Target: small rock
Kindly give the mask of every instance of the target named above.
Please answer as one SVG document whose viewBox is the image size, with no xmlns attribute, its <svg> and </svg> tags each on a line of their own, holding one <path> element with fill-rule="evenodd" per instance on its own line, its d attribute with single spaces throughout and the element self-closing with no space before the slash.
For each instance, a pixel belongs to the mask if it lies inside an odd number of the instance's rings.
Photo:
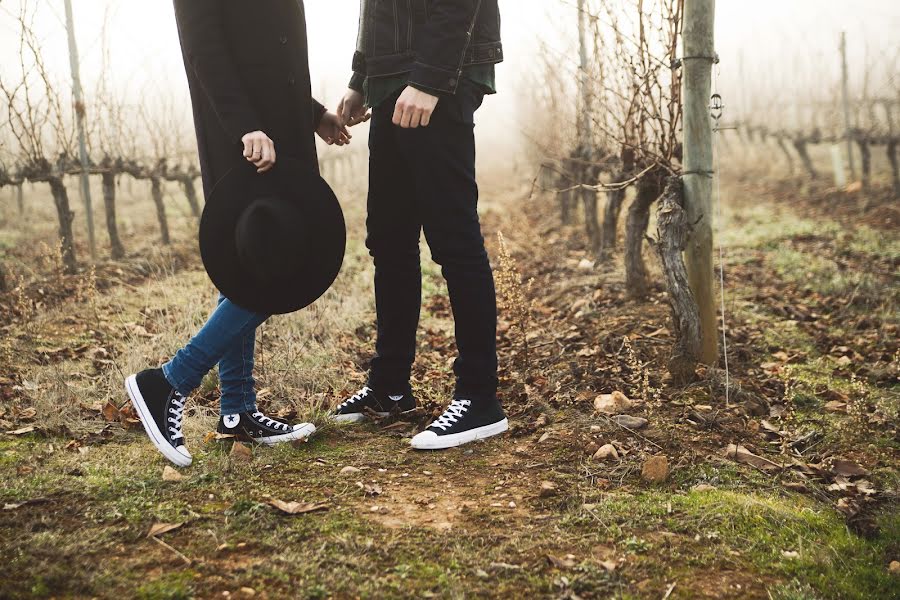
<svg viewBox="0 0 900 600">
<path fill-rule="evenodd" d="M 618 452 L 615 447 L 611 444 L 605 444 L 599 448 L 593 456 L 593 460 L 604 460 L 608 458 L 612 458 L 618 460 L 619 456 Z"/>
<path fill-rule="evenodd" d="M 546 432 L 539 438 L 538 443 L 542 443 L 548 440 L 551 436 L 551 432 Z"/>
<path fill-rule="evenodd" d="M 613 419 L 614 422 L 623 427 L 630 429 L 640 429 L 644 427 L 648 424 L 648 420 L 644 418 L 627 415 L 616 415 Z"/>
<path fill-rule="evenodd" d="M 668 462 L 666 457 L 662 455 L 658 455 L 650 458 L 643 464 L 641 475 L 644 480 L 653 483 L 662 483 L 667 479 L 669 472 Z"/>
<path fill-rule="evenodd" d="M 590 433 L 600 433 L 603 431 L 603 427 L 602 427 L 598 425 L 591 425 L 590 428 Z"/>
<path fill-rule="evenodd" d="M 483 579 L 486 579 L 490 577 L 489 575 L 485 570 L 481 569 L 477 569 L 475 572 L 476 576 Z"/>
<path fill-rule="evenodd" d="M 714 486 L 707 484 L 698 484 L 691 489 L 697 492 L 702 492 L 715 491 L 717 488 Z"/>
<path fill-rule="evenodd" d="M 595 266 L 594 262 L 586 258 L 584 258 L 579 262 L 578 267 L 581 270 L 593 270 Z"/>
<path fill-rule="evenodd" d="M 239 592 L 246 597 L 251 597 L 255 596 L 256 593 L 254 589 L 249 587 L 243 587 L 241 588 L 240 588 Z"/>
<path fill-rule="evenodd" d="M 162 476 L 163 481 L 170 482 L 179 482 L 184 480 L 184 476 L 176 470 L 170 466 L 165 466 L 163 471 Z"/>
<path fill-rule="evenodd" d="M 595 410 L 601 413 L 611 415 L 621 413 L 627 411 L 633 406 L 633 402 L 625 396 L 622 392 L 615 391 L 610 394 L 602 394 L 596 397 L 594 401 Z"/>
<path fill-rule="evenodd" d="M 900 574 L 900 561 L 894 560 L 890 562 L 889 568 L 889 572 L 893 573 L 894 574 Z"/>
<path fill-rule="evenodd" d="M 344 475 L 349 474 L 353 474 L 361 472 L 361 469 L 351 466 L 345 466 L 340 470 L 340 474 Z"/>
<path fill-rule="evenodd" d="M 540 497 L 550 497 L 556 494 L 557 488 L 556 484 L 552 482 L 548 481 L 543 481 L 541 484 Z"/>
<path fill-rule="evenodd" d="M 508 507 L 513 509 L 516 508 L 517 505 L 516 504 L 514 501 L 510 501 L 508 504 Z"/>
</svg>

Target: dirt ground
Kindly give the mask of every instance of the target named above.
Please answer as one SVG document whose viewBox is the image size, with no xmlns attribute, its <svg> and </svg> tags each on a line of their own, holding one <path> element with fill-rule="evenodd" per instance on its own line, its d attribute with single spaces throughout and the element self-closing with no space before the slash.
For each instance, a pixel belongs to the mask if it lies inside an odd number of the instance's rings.
<svg viewBox="0 0 900 600">
<path fill-rule="evenodd" d="M 445 405 L 452 390 L 453 323 L 440 272 L 429 260 L 424 266 L 425 298 L 414 386 L 423 406 L 413 413 L 360 427 L 335 427 L 325 419 L 328 410 L 363 383 L 372 341 L 371 265 L 363 246 L 363 194 L 357 188 L 344 191 L 351 243 L 337 286 L 312 309 L 264 325 L 257 357 L 261 406 L 285 418 L 313 419 L 320 431 L 306 445 L 236 449 L 207 435 L 215 426 L 216 376 L 210 376 L 191 402 L 186 429 L 195 464 L 174 476 L 146 440 L 124 400 L 122 377 L 131 371 L 161 362 L 189 338 L 212 306 L 213 292 L 193 251 L 190 222 L 179 228 L 175 247 L 157 248 L 153 230 L 137 216 L 125 227 L 130 256 L 69 278 L 53 274 L 51 254 L 46 266 L 23 272 L 21 289 L 0 297 L 0 597 L 281 598 L 900 598 L 900 505 L 898 503 L 898 263 L 896 200 L 887 192 L 843 192 L 750 174 L 726 181 L 720 236 L 724 249 L 728 370 L 723 359 L 687 386 L 677 386 L 666 375 L 665 364 L 674 339 L 666 296 L 661 283 L 646 300 L 627 299 L 620 255 L 595 265 L 586 251 L 579 227 L 559 226 L 554 199 L 531 194 L 531 174 L 487 180 L 483 186 L 485 233 L 496 267 L 521 284 L 499 286 L 506 306 L 501 322 L 501 392 L 513 430 L 504 437 L 441 453 L 414 453 L 407 440 Z M 38 240 L 52 240 L 52 229 L 33 213 L 25 227 L 8 211 L 0 218 L 0 238 L 14 265 L 41 264 Z M 630 402 L 607 415 L 594 404 L 599 395 L 621 392 Z M 272 501 L 301 502 L 293 515 L 275 507 Z M 660 283 L 657 262 L 648 248 L 647 265 Z M 139 215 L 140 189 L 125 202 Z M 499 231 L 510 259 L 500 261 Z"/>
</svg>

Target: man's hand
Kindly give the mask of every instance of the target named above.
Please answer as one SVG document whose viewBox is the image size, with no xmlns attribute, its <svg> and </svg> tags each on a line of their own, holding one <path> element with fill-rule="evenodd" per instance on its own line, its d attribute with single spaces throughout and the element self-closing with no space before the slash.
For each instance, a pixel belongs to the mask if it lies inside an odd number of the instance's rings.
<svg viewBox="0 0 900 600">
<path fill-rule="evenodd" d="M 349 89 L 338 106 L 337 113 L 341 120 L 344 126 L 351 127 L 369 120 L 371 115 L 366 109 L 364 95 L 354 89 Z"/>
<path fill-rule="evenodd" d="M 274 143 L 263 131 L 254 131 L 243 136 L 242 140 L 244 147 L 243 155 L 246 159 L 257 167 L 259 174 L 264 173 L 272 169 L 276 161 L 276 155 Z"/>
<path fill-rule="evenodd" d="M 431 117 L 438 103 L 439 98 L 408 85 L 401 95 L 396 104 L 392 121 L 394 125 L 404 128 L 416 128 L 420 126 L 425 127 L 429 125 Z"/>
<path fill-rule="evenodd" d="M 326 112 L 322 117 L 320 124 L 316 132 L 328 145 L 334 145 L 343 146 L 350 143 L 352 137 L 341 119 L 336 113 Z"/>
</svg>

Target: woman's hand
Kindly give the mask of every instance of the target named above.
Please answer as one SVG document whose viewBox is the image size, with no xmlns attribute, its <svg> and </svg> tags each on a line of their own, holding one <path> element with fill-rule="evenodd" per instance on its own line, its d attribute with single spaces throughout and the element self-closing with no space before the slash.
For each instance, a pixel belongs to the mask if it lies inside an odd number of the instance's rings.
<svg viewBox="0 0 900 600">
<path fill-rule="evenodd" d="M 371 115 L 366 109 L 364 96 L 359 92 L 349 88 L 338 107 L 337 113 L 345 127 L 351 127 L 369 120 Z"/>
<path fill-rule="evenodd" d="M 264 173 L 272 169 L 276 161 L 276 155 L 274 143 L 263 131 L 256 131 L 245 134 L 242 138 L 244 147 L 243 156 L 258 169 L 258 173 Z"/>
<path fill-rule="evenodd" d="M 343 146 L 350 143 L 352 137 L 341 119 L 337 114 L 330 112 L 326 112 L 323 116 L 316 132 L 328 145 L 334 145 Z"/>
</svg>

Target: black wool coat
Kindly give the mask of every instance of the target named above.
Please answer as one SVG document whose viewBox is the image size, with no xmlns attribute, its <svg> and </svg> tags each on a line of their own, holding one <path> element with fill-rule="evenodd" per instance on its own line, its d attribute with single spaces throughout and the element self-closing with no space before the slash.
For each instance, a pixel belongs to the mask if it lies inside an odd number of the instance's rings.
<svg viewBox="0 0 900 600">
<path fill-rule="evenodd" d="M 204 189 L 207 199 L 216 182 L 244 158 L 241 138 L 246 134 L 260 129 L 274 141 L 277 156 L 292 156 L 317 173 L 318 167 L 314 134 L 326 109 L 311 96 L 305 16 L 303 0 L 174 0 L 176 18 L 192 101 Z"/>
</svg>

